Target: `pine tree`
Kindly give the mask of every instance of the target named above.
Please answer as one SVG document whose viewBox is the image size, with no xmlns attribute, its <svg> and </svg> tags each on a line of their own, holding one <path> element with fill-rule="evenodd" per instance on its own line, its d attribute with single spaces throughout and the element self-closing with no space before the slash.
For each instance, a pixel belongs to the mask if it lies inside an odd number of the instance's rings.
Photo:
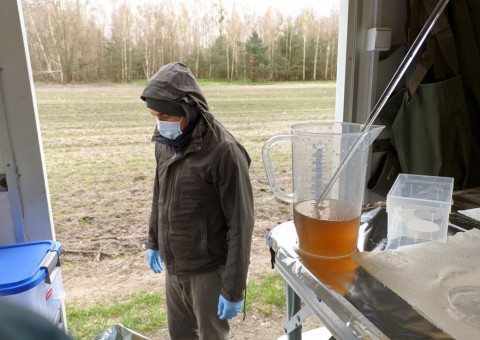
<svg viewBox="0 0 480 340">
<path fill-rule="evenodd" d="M 247 76 L 253 83 L 259 79 L 263 79 L 267 69 L 268 69 L 268 60 L 266 52 L 267 48 L 264 44 L 257 31 L 253 31 L 252 34 L 247 41 L 245 46 L 246 56 L 246 60 Z"/>
</svg>

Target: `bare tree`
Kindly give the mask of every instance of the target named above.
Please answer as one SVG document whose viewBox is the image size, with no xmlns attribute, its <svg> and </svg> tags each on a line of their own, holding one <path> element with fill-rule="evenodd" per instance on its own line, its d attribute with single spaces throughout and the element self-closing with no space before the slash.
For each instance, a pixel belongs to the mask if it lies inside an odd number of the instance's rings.
<svg viewBox="0 0 480 340">
<path fill-rule="evenodd" d="M 228 68 L 228 79 L 233 80 L 237 71 L 239 55 L 238 52 L 239 43 L 241 36 L 241 28 L 242 30 L 241 20 L 239 16 L 235 15 L 236 11 L 235 3 L 233 3 L 231 8 L 230 13 L 233 13 L 229 17 L 226 24 L 227 38 L 227 44 L 229 47 L 230 56 L 228 60 L 229 65 Z"/>
<path fill-rule="evenodd" d="M 161 4 L 143 4 L 137 8 L 137 13 L 135 22 L 136 28 L 136 39 L 135 37 L 137 52 L 141 57 L 142 70 L 145 78 L 149 79 L 158 69 L 163 62 L 163 52 L 164 44 L 161 36 L 163 23 L 163 5 Z"/>
<path fill-rule="evenodd" d="M 302 80 L 306 80 L 306 64 L 307 42 L 311 31 L 312 23 L 314 23 L 313 14 L 311 10 L 303 10 L 297 19 L 297 23 L 302 39 L 303 44 L 302 45 Z"/>
<path fill-rule="evenodd" d="M 316 20 L 315 23 L 315 51 L 314 56 L 313 75 L 313 80 L 316 80 L 317 78 L 317 70 L 318 56 L 320 40 L 320 35 L 321 29 L 320 22 Z"/>
<path fill-rule="evenodd" d="M 28 22 L 27 27 L 31 30 L 30 35 L 35 37 L 35 43 L 31 44 L 31 46 L 30 51 L 31 55 L 35 56 L 34 60 L 38 61 L 43 60 L 46 67 L 46 69 L 43 68 L 41 64 L 37 65 L 34 65 L 38 67 L 36 73 L 46 74 L 50 76 L 55 81 L 62 81 L 63 75 L 62 71 L 61 66 L 57 69 L 53 70 L 52 66 L 54 59 L 49 56 L 47 50 L 46 46 L 44 46 L 43 40 L 37 27 L 36 21 L 39 23 L 43 20 L 39 17 L 34 18 L 32 13 L 38 13 L 34 5 L 29 3 L 27 3 L 25 7 L 25 15 Z M 38 48 L 38 52 L 35 50 Z M 39 55 L 34 54 L 38 53 Z"/>
<path fill-rule="evenodd" d="M 219 77 L 230 80 L 247 76 L 246 44 L 252 33 L 256 30 L 266 49 L 266 66 L 260 76 L 270 79 L 331 79 L 335 77 L 336 67 L 336 46 L 338 30 L 338 12 L 332 12 L 329 17 L 315 18 L 312 10 L 305 10 L 295 18 L 270 8 L 262 17 L 253 12 L 242 12 L 238 11 L 239 2 L 227 8 L 218 0 L 214 3 L 194 2 L 187 7 L 185 3 L 172 0 L 144 3 L 133 9 L 134 0 L 109 0 L 98 2 L 91 0 L 23 0 L 32 65 L 35 77 L 39 79 L 63 82 L 109 80 L 128 82 L 134 77 L 151 77 L 161 65 L 174 60 L 181 60 L 189 63 L 197 77 Z"/>
<path fill-rule="evenodd" d="M 123 1 L 112 13 L 112 29 L 110 49 L 112 64 L 112 71 L 115 77 L 122 82 L 128 82 L 130 79 L 130 71 L 133 45 L 132 14 L 129 5 Z"/>
<path fill-rule="evenodd" d="M 277 10 L 269 8 L 266 12 L 262 19 L 260 24 L 261 28 L 260 33 L 267 48 L 268 60 L 270 66 L 269 75 L 270 80 L 275 78 L 277 66 L 276 62 L 277 46 L 282 29 L 283 21 L 284 20 L 282 14 Z"/>
<path fill-rule="evenodd" d="M 50 76 L 55 80 L 62 82 L 70 82 L 91 77 L 79 71 L 82 65 L 86 71 L 95 67 L 91 62 L 97 58 L 102 51 L 94 47 L 102 44 L 104 38 L 89 12 L 89 3 L 85 0 L 37 0 L 35 1 L 25 1 L 24 5 L 26 16 L 27 30 L 34 39 L 29 40 L 33 54 L 31 58 L 35 73 L 46 74 Z M 102 62 L 97 59 L 97 63 Z"/>
</svg>

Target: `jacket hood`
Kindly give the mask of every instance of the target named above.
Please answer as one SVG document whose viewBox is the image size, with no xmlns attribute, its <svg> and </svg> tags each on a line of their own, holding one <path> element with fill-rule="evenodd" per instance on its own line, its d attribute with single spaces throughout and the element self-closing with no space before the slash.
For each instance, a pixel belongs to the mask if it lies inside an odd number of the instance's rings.
<svg viewBox="0 0 480 340">
<path fill-rule="evenodd" d="M 141 95 L 141 99 L 145 101 L 147 97 L 155 99 L 179 102 L 181 104 L 187 104 L 191 105 L 201 112 L 209 111 L 208 105 L 205 97 L 192 73 L 186 65 L 180 62 L 172 62 L 161 67 L 160 70 L 149 79 Z"/>
<path fill-rule="evenodd" d="M 197 121 L 197 117 L 199 112 L 213 131 L 212 124 L 213 116 L 210 112 L 206 99 L 196 80 L 194 75 L 186 65 L 180 62 L 172 62 L 161 67 L 160 70 L 149 79 L 140 97 L 144 101 L 148 98 L 178 102 L 183 108 L 185 112 L 187 120 L 187 124 Z M 153 138 L 157 138 L 161 137 L 156 129 Z"/>
</svg>

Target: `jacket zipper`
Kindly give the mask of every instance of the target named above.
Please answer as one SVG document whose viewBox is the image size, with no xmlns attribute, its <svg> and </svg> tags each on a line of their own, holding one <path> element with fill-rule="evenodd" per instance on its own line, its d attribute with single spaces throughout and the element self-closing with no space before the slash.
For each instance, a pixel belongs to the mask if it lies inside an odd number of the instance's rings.
<svg viewBox="0 0 480 340">
<path fill-rule="evenodd" d="M 166 237 L 166 243 L 168 247 L 169 252 L 173 260 L 172 263 L 172 274 L 175 274 L 175 261 L 173 258 L 173 254 L 170 247 L 169 237 L 170 221 L 170 206 L 172 199 L 173 192 L 173 188 L 170 188 L 169 198 L 167 206 L 167 211 L 166 215 L 168 216 L 167 226 Z M 169 166 L 172 164 L 175 159 L 177 155 L 176 151 L 170 160 L 169 165 Z M 175 183 L 175 174 L 176 172 L 174 168 L 172 170 L 172 175 L 173 181 L 171 182 Z"/>
<path fill-rule="evenodd" d="M 173 190 L 175 188 L 171 188 L 169 196 L 169 200 L 167 206 L 167 215 L 168 217 L 166 237 L 166 243 L 168 246 L 169 253 L 171 254 L 172 258 L 173 259 L 173 255 L 173 254 L 170 247 L 169 237 L 170 221 L 170 216 L 168 212 L 170 211 L 170 205 L 172 200 Z M 169 162 L 169 167 L 177 158 L 177 152 L 175 152 L 171 158 Z M 176 182 L 175 177 L 176 172 L 175 169 L 172 169 L 172 173 L 173 183 L 175 183 Z M 172 273 L 175 274 L 175 261 L 173 260 L 172 265 Z M 190 151 L 192 152 L 199 151 L 201 150 L 201 146 L 197 146 L 194 151 Z M 181 158 L 185 157 L 185 153 Z"/>
</svg>

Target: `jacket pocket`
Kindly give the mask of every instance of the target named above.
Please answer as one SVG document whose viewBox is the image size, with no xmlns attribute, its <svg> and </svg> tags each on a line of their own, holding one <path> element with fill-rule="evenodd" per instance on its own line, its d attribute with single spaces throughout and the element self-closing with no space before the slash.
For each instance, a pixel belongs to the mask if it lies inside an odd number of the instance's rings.
<svg viewBox="0 0 480 340">
<path fill-rule="evenodd" d="M 198 217 L 193 220 L 185 220 L 180 214 L 179 218 L 171 221 L 168 237 L 171 251 L 177 263 L 185 261 L 199 260 L 208 256 L 207 237 L 207 223 L 206 219 L 202 217 Z"/>
</svg>

